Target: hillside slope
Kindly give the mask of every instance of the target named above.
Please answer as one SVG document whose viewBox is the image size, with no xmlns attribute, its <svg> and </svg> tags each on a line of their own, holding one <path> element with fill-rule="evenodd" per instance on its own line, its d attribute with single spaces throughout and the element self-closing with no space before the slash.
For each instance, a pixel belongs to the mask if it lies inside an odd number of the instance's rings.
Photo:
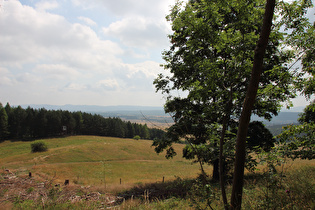
<svg viewBox="0 0 315 210">
<path fill-rule="evenodd" d="M 16 170 L 25 173 L 31 172 L 39 176 L 54 179 L 56 182 L 63 183 L 66 178 L 71 182 L 83 185 L 91 184 L 95 185 L 104 184 L 119 184 L 121 179 L 123 183 L 144 183 L 149 182 L 162 181 L 163 177 L 167 180 L 176 178 L 174 176 L 185 177 L 195 177 L 199 172 L 198 165 L 192 165 L 191 162 L 186 160 L 181 157 L 181 151 L 184 145 L 175 145 L 175 150 L 179 153 L 174 159 L 166 160 L 163 154 L 157 155 L 151 145 L 153 141 L 142 140 L 124 139 L 109 137 L 85 136 L 73 136 L 71 137 L 48 139 L 43 140 L 48 145 L 49 151 L 41 153 L 31 153 L 30 146 L 32 142 L 13 142 L 7 141 L 0 144 L 0 163 L 5 169 Z M 211 173 L 209 166 L 207 170 Z"/>
</svg>

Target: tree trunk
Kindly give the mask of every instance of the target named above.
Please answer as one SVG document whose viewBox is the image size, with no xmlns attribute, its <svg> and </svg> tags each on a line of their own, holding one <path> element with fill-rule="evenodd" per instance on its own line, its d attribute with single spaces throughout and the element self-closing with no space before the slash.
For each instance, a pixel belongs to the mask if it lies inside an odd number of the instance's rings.
<svg viewBox="0 0 315 210">
<path fill-rule="evenodd" d="M 249 85 L 247 89 L 246 97 L 243 106 L 241 116 L 239 122 L 236 144 L 235 162 L 234 169 L 233 184 L 232 189 L 231 200 L 231 204 L 230 209 L 241 209 L 242 196 L 244 173 L 245 157 L 246 137 L 252 109 L 256 98 L 258 87 L 263 65 L 263 59 L 268 42 L 269 37 L 271 30 L 273 14 L 274 14 L 275 0 L 267 0 L 263 22 L 262 30 L 260 34 L 260 37 L 255 50 L 252 73 Z"/>
<path fill-rule="evenodd" d="M 218 181 L 219 179 L 219 159 L 215 159 L 217 160 L 214 160 L 213 165 L 213 169 L 212 178 L 214 181 Z"/>
<path fill-rule="evenodd" d="M 225 209 L 228 210 L 228 205 L 226 193 L 225 188 L 225 180 L 224 163 L 223 151 L 224 141 L 225 135 L 227 127 L 229 115 L 226 115 L 224 118 L 223 126 L 220 140 L 220 144 L 219 161 L 219 173 L 221 192 L 223 201 Z"/>
</svg>

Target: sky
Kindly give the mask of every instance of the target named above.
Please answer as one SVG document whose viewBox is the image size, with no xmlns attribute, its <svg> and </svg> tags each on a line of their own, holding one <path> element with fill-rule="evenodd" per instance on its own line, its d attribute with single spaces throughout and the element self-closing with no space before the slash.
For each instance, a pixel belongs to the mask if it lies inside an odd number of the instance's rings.
<svg viewBox="0 0 315 210">
<path fill-rule="evenodd" d="M 105 106 L 122 105 L 157 106 L 163 106 L 165 99 L 160 93 L 156 93 L 153 83 L 158 74 L 165 71 L 160 66 L 163 62 L 161 52 L 168 49 L 170 45 L 167 35 L 172 33 L 170 25 L 166 22 L 165 17 L 176 0 L 45 0 L 0 0 L 0 102 L 5 105 L 8 101 L 11 105 L 34 104 L 41 104 L 62 105 L 66 104 L 81 105 L 101 105 Z M 304 106 L 309 103 L 301 98 L 293 102 L 297 106 Z"/>
</svg>

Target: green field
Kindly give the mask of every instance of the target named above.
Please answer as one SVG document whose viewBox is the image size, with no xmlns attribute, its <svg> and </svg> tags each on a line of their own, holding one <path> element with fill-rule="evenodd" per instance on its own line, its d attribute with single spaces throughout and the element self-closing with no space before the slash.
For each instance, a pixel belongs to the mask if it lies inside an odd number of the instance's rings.
<svg viewBox="0 0 315 210">
<path fill-rule="evenodd" d="M 179 144 L 174 146 L 175 150 L 178 154 L 175 158 L 169 160 L 165 159 L 164 154 L 156 154 L 153 147 L 151 147 L 152 141 L 115 138 L 111 137 L 83 136 L 70 136 L 72 137 L 45 139 L 43 140 L 48 146 L 48 151 L 39 153 L 31 153 L 31 142 L 14 141 L 16 142 L 6 141 L 0 144 L 0 164 L 3 169 L 8 169 L 20 174 L 27 174 L 32 171 L 33 176 L 37 176 L 46 179 L 52 179 L 57 183 L 63 183 L 66 178 L 72 183 L 83 185 L 97 185 L 106 184 L 107 186 L 120 184 L 121 179 L 122 185 L 155 182 L 162 181 L 164 176 L 165 181 L 174 179 L 177 177 L 185 178 L 196 177 L 199 172 L 199 166 L 186 160 L 181 157 L 181 152 L 184 145 Z M 211 173 L 211 167 L 207 167 L 208 173 Z"/>
</svg>

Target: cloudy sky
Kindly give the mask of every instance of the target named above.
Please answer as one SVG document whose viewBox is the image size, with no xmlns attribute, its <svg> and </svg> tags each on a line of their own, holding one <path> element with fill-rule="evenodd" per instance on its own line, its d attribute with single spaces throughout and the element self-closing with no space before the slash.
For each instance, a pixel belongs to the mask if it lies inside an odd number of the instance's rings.
<svg viewBox="0 0 315 210">
<path fill-rule="evenodd" d="M 165 16 L 176 0 L 45 0 L 0 0 L 0 102 L 5 105 L 8 101 L 11 105 L 28 104 L 43 104 L 62 105 L 66 104 L 85 105 L 127 105 L 160 106 L 164 104 L 163 96 L 155 91 L 152 82 L 163 69 L 159 65 L 164 62 L 161 58 L 161 52 L 170 46 L 166 35 L 171 33 L 169 24 L 165 20 Z M 305 105 L 305 101 L 299 100 L 296 105 Z"/>
<path fill-rule="evenodd" d="M 161 58 L 161 52 L 169 46 L 167 34 L 171 33 L 169 24 L 165 21 L 165 17 L 174 1 L 170 0 L 69 0 L 51 0 L 47 1 L 27 0 L 0 0 L 0 102 L 16 105 L 21 104 L 48 104 L 61 105 L 65 104 L 96 105 L 139 105 L 162 106 L 164 102 L 162 95 L 156 93 L 152 83 L 157 74 L 164 70 L 159 66 L 163 62 Z"/>
</svg>

